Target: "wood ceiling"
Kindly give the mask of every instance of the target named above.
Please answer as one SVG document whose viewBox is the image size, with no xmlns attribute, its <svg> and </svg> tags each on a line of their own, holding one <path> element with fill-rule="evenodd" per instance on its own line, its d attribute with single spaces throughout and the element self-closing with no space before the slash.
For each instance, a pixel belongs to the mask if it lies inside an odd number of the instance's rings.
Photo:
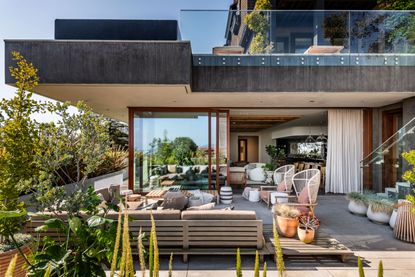
<svg viewBox="0 0 415 277">
<path fill-rule="evenodd" d="M 231 132 L 257 132 L 295 119 L 299 118 L 299 116 L 271 116 L 265 115 L 267 116 L 261 115 L 262 116 L 249 115 L 245 116 L 239 115 L 232 116 L 231 114 L 230 119 L 230 128 Z"/>
</svg>

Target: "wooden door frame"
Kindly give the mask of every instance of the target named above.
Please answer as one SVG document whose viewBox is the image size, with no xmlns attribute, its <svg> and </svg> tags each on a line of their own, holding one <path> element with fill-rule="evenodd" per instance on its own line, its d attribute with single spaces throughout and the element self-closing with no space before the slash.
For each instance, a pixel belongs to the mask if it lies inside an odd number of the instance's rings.
<svg viewBox="0 0 415 277">
<path fill-rule="evenodd" d="M 248 162 L 248 139 L 246 138 L 238 138 L 238 162 L 242 162 L 240 159 L 240 153 L 241 155 L 240 146 L 240 141 L 245 141 L 245 160 L 244 162 Z"/>
<path fill-rule="evenodd" d="M 395 122 L 391 122 L 395 116 L 403 116 L 403 108 L 394 109 L 382 111 L 382 143 L 388 139 L 399 130 L 399 126 L 396 125 Z M 382 192 L 387 186 L 394 185 L 389 183 L 393 182 L 392 170 L 393 172 L 393 162 L 386 156 L 384 156 L 384 161 L 382 165 Z M 393 147 L 391 150 L 394 151 Z M 393 153 L 390 154 L 393 155 Z"/>
</svg>

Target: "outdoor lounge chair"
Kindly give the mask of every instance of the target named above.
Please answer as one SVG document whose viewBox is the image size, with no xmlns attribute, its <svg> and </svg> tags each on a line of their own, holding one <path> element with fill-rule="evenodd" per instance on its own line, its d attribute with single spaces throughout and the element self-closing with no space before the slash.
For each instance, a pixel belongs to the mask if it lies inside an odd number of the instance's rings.
<svg viewBox="0 0 415 277">
<path fill-rule="evenodd" d="M 275 186 L 260 186 L 260 194 L 261 200 L 268 204 L 266 205 L 269 207 L 271 203 L 271 193 L 276 192 L 286 193 L 288 196 L 292 190 L 292 178 L 295 172 L 295 165 L 286 165 L 276 169 L 273 176 Z"/>
<path fill-rule="evenodd" d="M 292 183 L 296 196 L 276 196 L 276 198 L 288 198 L 288 202 L 283 204 L 293 206 L 300 210 L 303 213 L 314 213 L 314 209 L 317 205 L 317 197 L 321 179 L 320 176 L 320 171 L 317 169 L 309 169 L 297 173 L 293 175 L 292 179 Z M 276 205 L 278 205 L 278 201 L 276 201 Z"/>
</svg>

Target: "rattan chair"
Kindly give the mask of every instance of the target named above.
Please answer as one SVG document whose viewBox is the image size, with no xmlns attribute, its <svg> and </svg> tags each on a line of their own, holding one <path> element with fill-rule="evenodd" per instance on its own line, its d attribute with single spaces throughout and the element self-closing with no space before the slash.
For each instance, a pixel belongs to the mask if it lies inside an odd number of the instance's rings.
<svg viewBox="0 0 415 277">
<path fill-rule="evenodd" d="M 398 205 L 396 224 L 394 230 L 394 234 L 395 238 L 406 242 L 415 243 L 415 212 L 414 214 L 415 205 L 408 201 L 404 200 Z"/>
<path fill-rule="evenodd" d="M 317 205 L 317 200 L 318 192 L 321 180 L 320 173 L 319 169 L 309 169 L 296 173 L 292 178 L 292 183 L 296 196 L 276 196 L 276 198 L 288 198 L 288 203 L 283 204 L 296 207 L 301 211 L 305 213 L 308 211 L 314 214 L 314 209 Z M 275 202 L 278 203 L 278 201 Z"/>
<path fill-rule="evenodd" d="M 284 190 L 278 192 L 288 193 L 287 194 L 289 195 L 292 191 L 292 177 L 294 176 L 295 172 L 295 166 L 293 165 L 287 165 L 280 167 L 275 170 L 273 175 L 274 185 L 272 186 L 261 186 L 260 189 L 261 200 L 263 200 L 267 205 L 269 207 L 271 203 L 271 193 L 274 192 L 278 191 L 278 185 L 282 185 L 285 186 Z M 278 175 L 282 175 L 282 182 L 278 183 Z"/>
</svg>

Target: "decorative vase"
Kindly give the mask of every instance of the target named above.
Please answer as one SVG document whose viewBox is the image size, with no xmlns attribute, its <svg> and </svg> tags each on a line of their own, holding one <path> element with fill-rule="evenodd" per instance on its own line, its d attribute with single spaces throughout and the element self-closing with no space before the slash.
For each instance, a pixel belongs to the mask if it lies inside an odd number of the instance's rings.
<svg viewBox="0 0 415 277">
<path fill-rule="evenodd" d="M 314 239 L 315 234 L 315 230 L 313 228 L 309 228 L 305 229 L 306 228 L 302 227 L 299 226 L 297 230 L 298 234 L 299 240 L 307 244 L 311 243 Z"/>
<path fill-rule="evenodd" d="M 297 230 L 299 223 L 299 219 L 297 218 L 291 218 L 279 216 L 278 215 L 276 216 L 277 220 L 277 225 L 280 232 L 283 236 L 291 238 L 295 236 L 297 232 Z"/>
<path fill-rule="evenodd" d="M 367 216 L 370 220 L 378 223 L 387 224 L 389 223 L 391 215 L 387 213 L 383 212 L 376 212 L 372 211 L 372 208 L 370 204 L 367 211 Z"/>
<path fill-rule="evenodd" d="M 390 226 L 393 230 L 395 227 L 397 216 L 397 209 L 394 209 L 390 218 L 389 223 Z"/>
<path fill-rule="evenodd" d="M 17 258 L 15 268 L 13 275 L 15 277 L 24 277 L 28 274 L 24 266 L 25 265 L 25 261 L 23 257 L 22 257 L 17 249 L 12 249 L 14 250 L 7 251 L 3 253 L 0 253 L 0 276 L 5 276 L 8 266 L 12 258 L 17 254 Z M 26 256 L 30 254 L 31 252 L 31 243 L 28 243 L 20 248 L 22 251 Z"/>
<path fill-rule="evenodd" d="M 220 197 L 221 203 L 228 205 L 232 203 L 233 195 L 232 191 L 232 187 L 228 186 L 222 186 L 220 190 Z"/>
<path fill-rule="evenodd" d="M 368 208 L 368 206 L 359 202 L 353 201 L 355 200 L 350 200 L 348 206 L 349 211 L 354 214 L 364 216 L 366 216 Z"/>
</svg>

